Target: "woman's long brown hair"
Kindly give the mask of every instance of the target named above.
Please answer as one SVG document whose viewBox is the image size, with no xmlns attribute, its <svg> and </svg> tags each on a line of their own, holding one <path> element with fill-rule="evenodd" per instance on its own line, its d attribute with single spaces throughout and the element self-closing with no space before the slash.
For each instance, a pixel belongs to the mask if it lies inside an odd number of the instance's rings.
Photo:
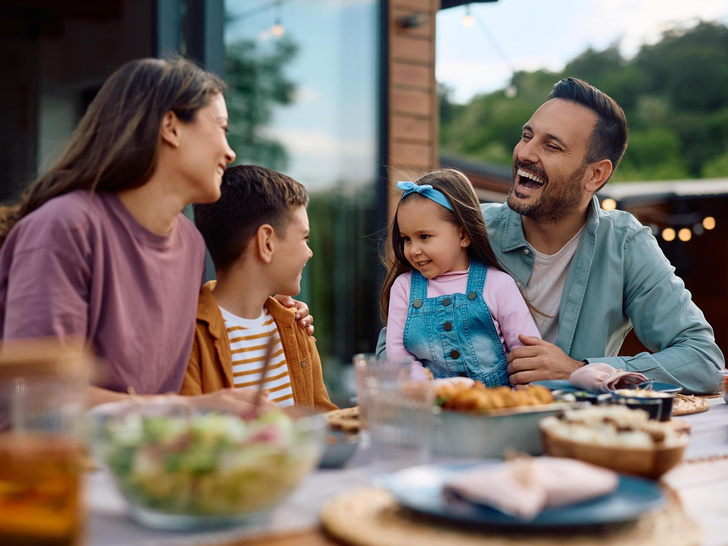
<svg viewBox="0 0 728 546">
<path fill-rule="evenodd" d="M 168 59 L 142 59 L 129 62 L 118 69 L 107 79 L 72 135 L 64 152 L 54 165 L 25 191 L 18 205 L 4 208 L 0 213 L 0 246 L 4 242 L 9 232 L 18 221 L 55 197 L 80 189 L 107 192 L 115 192 L 142 186 L 149 180 L 155 170 L 160 144 L 160 126 L 165 115 L 171 111 L 183 122 L 193 122 L 196 112 L 206 106 L 215 93 L 224 93 L 225 85 L 219 77 L 180 57 Z"/>
<path fill-rule="evenodd" d="M 502 269 L 491 246 L 477 196 L 470 180 L 461 172 L 451 169 L 433 171 L 419 179 L 416 183 L 420 185 L 428 184 L 445 195 L 453 207 L 453 212 L 441 206 L 443 219 L 463 228 L 471 241 L 467 251 L 470 259 L 479 261 L 486 265 Z M 411 199 L 428 199 L 416 193 L 412 193 L 401 199 L 393 217 L 383 258 L 387 272 L 380 294 L 380 315 L 383 325 L 387 323 L 391 288 L 397 276 L 414 269 L 404 256 L 404 241 L 401 236 L 397 220 L 397 213 L 402 203 Z"/>
</svg>

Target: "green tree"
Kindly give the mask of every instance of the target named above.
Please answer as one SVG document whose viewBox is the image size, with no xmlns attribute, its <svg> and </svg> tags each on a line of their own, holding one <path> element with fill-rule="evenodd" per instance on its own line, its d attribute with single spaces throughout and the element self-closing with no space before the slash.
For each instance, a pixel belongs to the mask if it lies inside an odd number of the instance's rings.
<svg viewBox="0 0 728 546">
<path fill-rule="evenodd" d="M 684 160 L 680 154 L 680 143 L 678 135 L 667 129 L 657 129 L 632 133 L 628 148 L 620 165 L 614 176 L 614 181 L 636 181 L 678 179 L 687 177 L 687 168 Z"/>
<path fill-rule="evenodd" d="M 706 178 L 724 178 L 728 177 L 728 147 L 722 154 L 715 156 L 703 166 L 702 176 Z"/>
<path fill-rule="evenodd" d="M 562 77 L 576 76 L 601 89 L 615 99 L 625 111 L 630 127 L 630 143 L 622 164 L 615 175 L 615 180 L 656 180 L 706 176 L 721 176 L 728 146 L 728 26 L 715 22 L 701 22 L 691 28 L 677 27 L 666 31 L 656 44 L 643 46 L 633 59 L 622 58 L 617 42 L 602 51 L 588 49 L 568 63 L 561 75 L 545 71 L 518 72 L 513 79 L 518 92 L 515 98 L 509 100 L 502 90 L 474 97 L 469 103 L 460 107 L 456 114 L 442 119 L 441 146 L 444 152 L 502 165 L 511 164 L 510 152 L 517 141 L 521 126 L 542 102 L 555 82 Z"/>
</svg>

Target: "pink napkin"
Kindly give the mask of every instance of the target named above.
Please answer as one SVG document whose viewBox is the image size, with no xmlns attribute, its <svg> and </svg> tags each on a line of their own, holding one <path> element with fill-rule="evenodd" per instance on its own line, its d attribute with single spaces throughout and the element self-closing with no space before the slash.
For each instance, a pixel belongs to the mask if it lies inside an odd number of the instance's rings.
<svg viewBox="0 0 728 546">
<path fill-rule="evenodd" d="M 647 380 L 646 376 L 637 372 L 628 372 L 616 369 L 605 363 L 592 363 L 584 366 L 573 372 L 570 376 L 569 380 L 572 385 L 581 389 L 593 392 L 608 392 L 617 390 L 623 388 L 631 388 L 638 384 Z"/>
<path fill-rule="evenodd" d="M 524 519 L 532 519 L 538 515 L 543 508 L 564 506 L 608 494 L 617 488 L 619 478 L 616 472 L 573 459 L 542 457 L 544 458 L 519 458 L 494 466 L 489 465 L 475 468 L 447 481 L 445 485 L 446 489 L 453 490 L 470 502 L 487 505 L 507 514 Z"/>
</svg>

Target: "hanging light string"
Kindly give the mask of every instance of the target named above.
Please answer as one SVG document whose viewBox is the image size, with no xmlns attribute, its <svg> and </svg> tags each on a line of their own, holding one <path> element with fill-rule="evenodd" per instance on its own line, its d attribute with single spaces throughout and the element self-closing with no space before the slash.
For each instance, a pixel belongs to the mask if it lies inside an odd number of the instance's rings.
<svg viewBox="0 0 728 546">
<path fill-rule="evenodd" d="M 691 241 L 693 235 L 700 236 L 706 231 L 712 230 L 717 226 L 714 216 L 704 216 L 699 212 L 676 214 L 665 213 L 654 209 L 639 212 L 639 220 L 650 229 L 655 236 L 660 235 L 667 242 L 673 242 L 676 238 L 683 242 Z M 601 200 L 601 207 L 608 211 L 619 208 L 618 204 L 612 197 Z M 658 224 L 668 226 L 661 229 Z"/>
<path fill-rule="evenodd" d="M 466 4 L 466 13 L 463 18 L 463 25 L 467 27 L 471 27 L 475 24 L 485 36 L 496 53 L 508 67 L 511 73 L 511 78 L 509 88 L 513 85 L 513 77 L 515 73 L 514 66 L 489 29 L 482 20 L 479 14 L 473 15 L 470 4 Z"/>
<path fill-rule="evenodd" d="M 253 16 L 270 10 L 281 5 L 284 0 L 270 0 L 250 9 L 233 16 L 232 15 L 232 19 L 236 21 L 247 19 Z"/>
<path fill-rule="evenodd" d="M 271 0 L 241 13 L 230 17 L 231 21 L 241 21 L 262 13 L 266 12 L 275 8 L 277 12 L 273 26 L 269 29 L 264 30 L 261 34 L 261 37 L 268 38 L 271 34 L 276 37 L 281 37 L 286 32 L 282 23 L 281 9 L 282 5 L 285 0 Z"/>
</svg>

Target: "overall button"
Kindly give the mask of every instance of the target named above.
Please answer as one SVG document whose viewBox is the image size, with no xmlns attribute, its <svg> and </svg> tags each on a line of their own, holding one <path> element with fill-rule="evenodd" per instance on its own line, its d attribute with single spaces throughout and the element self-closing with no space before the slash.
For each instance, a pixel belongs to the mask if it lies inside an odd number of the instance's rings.
<svg viewBox="0 0 728 546">
<path fill-rule="evenodd" d="M 442 303 L 445 306 L 449 306 L 451 303 L 451 299 L 449 298 L 445 298 Z"/>
<path fill-rule="evenodd" d="M 417 299 L 415 301 L 414 299 L 413 306 L 415 308 L 421 308 L 423 304 L 423 303 L 421 300 Z"/>
<path fill-rule="evenodd" d="M 448 322 L 444 323 L 444 330 L 447 331 L 451 331 L 452 329 L 452 324 L 451 322 Z"/>
<path fill-rule="evenodd" d="M 455 359 L 459 358 L 460 354 L 459 351 L 456 350 L 452 350 L 450 353 L 451 358 Z"/>
<path fill-rule="evenodd" d="M 301 361 L 300 364 L 301 367 L 304 368 L 306 367 L 306 363 L 305 361 Z"/>
<path fill-rule="evenodd" d="M 470 300 L 474 300 L 476 297 L 477 296 L 475 292 L 471 292 L 467 294 L 467 298 Z"/>
</svg>

